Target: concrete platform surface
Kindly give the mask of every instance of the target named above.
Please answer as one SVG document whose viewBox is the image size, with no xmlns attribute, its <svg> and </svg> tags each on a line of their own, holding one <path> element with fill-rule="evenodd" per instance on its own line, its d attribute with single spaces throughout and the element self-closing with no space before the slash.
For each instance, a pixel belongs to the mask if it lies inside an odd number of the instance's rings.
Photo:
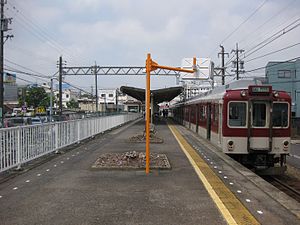
<svg viewBox="0 0 300 225">
<path fill-rule="evenodd" d="M 166 125 L 157 125 L 159 135 L 164 136 L 164 144 L 152 144 L 150 149 L 167 154 L 173 170 L 153 171 L 147 177 L 143 171 L 129 171 L 113 170 L 97 171 L 89 169 L 100 154 L 107 152 L 144 151 L 144 143 L 130 143 L 126 141 L 129 137 L 138 133 L 145 128 L 142 122 L 129 127 L 120 128 L 102 136 L 98 137 L 84 145 L 78 147 L 71 151 L 59 156 L 8 181 L 0 184 L 0 225 L 26 225 L 41 224 L 58 225 L 63 224 L 67 225 L 110 224 L 139 224 L 143 225 L 158 224 L 168 225 L 181 224 L 216 224 L 220 225 L 227 224 L 205 189 L 182 151 Z"/>
<path fill-rule="evenodd" d="M 274 225 L 287 224 L 300 224 L 297 214 L 298 206 L 293 204 L 286 196 L 273 188 L 254 174 L 214 148 L 207 142 L 183 127 L 172 125 L 172 133 L 165 122 L 160 122 L 156 127 L 159 136 L 164 138 L 164 142 L 160 144 L 151 144 L 151 151 L 166 154 L 172 167 L 172 170 L 152 170 L 148 176 L 143 170 L 94 170 L 90 168 L 102 153 L 118 153 L 128 151 L 144 151 L 145 143 L 129 143 L 127 139 L 141 132 L 145 124 L 141 121 L 132 125 L 127 125 L 100 136 L 63 154 L 51 159 L 47 162 L 0 184 L 0 225 L 24 225 L 28 224 L 47 225 L 68 225 L 117 224 L 140 225 L 160 224 L 164 225 L 187 224 L 243 224 L 270 224 Z M 281 204 L 275 199 L 282 199 Z M 282 201 L 287 201 L 285 206 Z M 288 208 L 294 205 L 294 209 Z"/>
</svg>

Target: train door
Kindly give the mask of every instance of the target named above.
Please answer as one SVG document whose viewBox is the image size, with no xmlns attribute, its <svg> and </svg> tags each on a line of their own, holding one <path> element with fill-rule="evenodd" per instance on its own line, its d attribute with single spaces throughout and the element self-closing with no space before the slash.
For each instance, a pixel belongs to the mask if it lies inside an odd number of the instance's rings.
<svg viewBox="0 0 300 225">
<path fill-rule="evenodd" d="M 207 139 L 210 140 L 211 136 L 211 105 L 209 102 L 207 105 L 207 111 L 206 109 L 207 113 L 206 117 L 207 119 L 207 127 L 206 125 L 207 131 Z"/>
<path fill-rule="evenodd" d="M 272 126 L 270 118 L 272 118 L 272 109 L 271 111 L 272 106 L 270 101 L 250 101 L 249 104 L 250 110 L 249 108 L 248 117 L 248 144 L 249 150 L 262 150 L 269 151 L 271 150 L 272 142 Z M 257 135 L 260 134 L 258 139 Z"/>
<path fill-rule="evenodd" d="M 221 145 L 222 143 L 222 119 L 223 121 L 222 116 L 223 104 L 219 104 L 215 106 L 218 107 L 219 107 L 218 114 L 219 121 L 218 130 L 218 139 L 219 139 L 218 141 Z"/>
<path fill-rule="evenodd" d="M 191 127 L 191 107 L 192 106 L 188 107 L 188 118 L 189 126 L 189 130 Z"/>
<path fill-rule="evenodd" d="M 199 111 L 199 105 L 196 105 L 196 114 L 195 115 L 196 119 L 195 117 L 196 123 L 196 133 L 198 133 L 198 123 L 199 115 L 198 117 Z"/>
</svg>

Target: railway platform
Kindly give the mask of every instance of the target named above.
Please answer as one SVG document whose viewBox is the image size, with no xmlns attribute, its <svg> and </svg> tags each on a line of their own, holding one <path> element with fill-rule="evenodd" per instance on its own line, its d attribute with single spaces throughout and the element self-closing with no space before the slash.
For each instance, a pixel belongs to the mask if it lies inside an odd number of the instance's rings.
<svg viewBox="0 0 300 225">
<path fill-rule="evenodd" d="M 115 153 L 129 151 L 145 151 L 145 144 L 128 142 L 129 138 L 144 130 L 144 122 L 140 120 L 95 137 L 90 141 L 72 148 L 40 165 L 0 183 L 0 225 L 35 224 L 76 224 L 80 225 L 99 224 L 123 224 L 134 225 L 161 224 L 165 225 L 186 224 L 268 224 L 276 225 L 283 224 L 300 224 L 300 209 L 299 204 L 257 176 L 214 148 L 207 142 L 181 126 L 161 120 L 156 126 L 158 136 L 163 137 L 164 143 L 150 144 L 151 152 L 162 153 L 166 154 L 171 165 L 171 170 L 151 170 L 150 174 L 146 175 L 144 170 L 118 170 L 114 169 L 96 170 L 90 169 L 101 153 Z"/>
</svg>

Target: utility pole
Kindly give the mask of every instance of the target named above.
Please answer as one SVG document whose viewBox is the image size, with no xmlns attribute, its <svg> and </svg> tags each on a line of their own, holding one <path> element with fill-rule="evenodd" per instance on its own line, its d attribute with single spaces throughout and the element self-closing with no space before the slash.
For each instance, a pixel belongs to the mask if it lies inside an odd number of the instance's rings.
<svg viewBox="0 0 300 225">
<path fill-rule="evenodd" d="M 53 78 L 51 78 L 50 91 L 51 89 L 50 96 L 50 110 L 49 115 L 50 113 L 49 118 L 50 116 L 50 122 L 54 121 L 53 120 Z"/>
<path fill-rule="evenodd" d="M 241 74 L 245 72 L 243 69 L 244 69 L 244 61 L 240 60 L 239 57 L 239 53 L 243 53 L 245 51 L 242 49 L 238 49 L 238 43 L 236 43 L 236 49 L 231 51 L 232 53 L 233 51 L 236 55 L 236 60 L 232 61 L 233 63 L 233 68 L 234 68 L 236 69 L 231 71 L 236 73 L 236 79 L 239 80 L 239 74 Z"/>
<path fill-rule="evenodd" d="M 60 56 L 59 59 L 59 110 L 60 120 L 62 117 L 62 72 L 63 74 L 62 65 L 62 56 Z"/>
<path fill-rule="evenodd" d="M 225 57 L 225 55 L 229 56 L 229 55 L 227 52 L 226 54 L 224 48 L 221 44 L 220 47 L 221 47 L 221 51 L 222 52 L 218 53 L 218 58 L 220 54 L 221 55 L 221 71 L 222 81 L 222 85 L 225 85 L 225 70 L 226 70 L 224 61 Z"/>
<path fill-rule="evenodd" d="M 3 121 L 4 101 L 4 87 L 3 83 L 4 79 L 4 44 L 7 39 L 13 37 L 12 35 L 7 35 L 5 38 L 4 33 L 5 32 L 11 29 L 8 28 L 8 24 L 11 24 L 12 18 L 5 18 L 4 15 L 4 5 L 6 4 L 6 0 L 1 0 L 0 8 L 1 6 L 0 12 L 1 22 L 0 41 L 0 127 L 3 127 Z M 6 38 L 6 40 L 3 39 Z"/>
<path fill-rule="evenodd" d="M 96 102 L 96 112 L 98 112 L 98 91 L 97 88 L 98 90 L 97 83 L 98 83 L 97 80 L 97 66 L 95 61 L 94 71 L 95 79 L 95 88 Z"/>
</svg>

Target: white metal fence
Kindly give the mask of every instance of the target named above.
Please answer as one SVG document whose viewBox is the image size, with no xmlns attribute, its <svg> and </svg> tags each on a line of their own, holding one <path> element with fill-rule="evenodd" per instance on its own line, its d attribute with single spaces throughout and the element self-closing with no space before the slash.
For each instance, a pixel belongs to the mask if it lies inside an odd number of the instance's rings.
<svg viewBox="0 0 300 225">
<path fill-rule="evenodd" d="M 54 151 L 95 135 L 133 120 L 137 119 L 141 114 L 125 114 L 78 120 L 60 122 L 37 125 L 25 126 L 4 129 L 0 129 L 0 173 L 14 167 L 19 166 L 24 163 L 37 158 Z"/>
</svg>

